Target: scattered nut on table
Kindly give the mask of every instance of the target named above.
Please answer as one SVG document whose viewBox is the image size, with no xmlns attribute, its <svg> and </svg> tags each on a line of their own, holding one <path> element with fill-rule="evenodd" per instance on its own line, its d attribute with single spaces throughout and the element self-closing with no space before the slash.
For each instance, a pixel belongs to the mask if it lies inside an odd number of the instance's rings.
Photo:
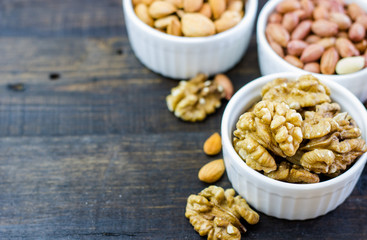
<svg viewBox="0 0 367 240">
<path fill-rule="evenodd" d="M 338 103 L 332 102 L 330 95 L 330 89 L 312 75 L 304 75 L 293 81 L 281 78 L 269 82 L 262 89 L 262 99 L 241 116 L 236 125 L 233 142 L 234 148 L 247 165 L 273 179 L 295 183 L 314 183 L 319 181 L 322 174 L 327 178 L 334 177 L 341 174 L 361 155 L 367 151 L 366 141 L 361 138 L 361 132 L 356 123 L 347 112 L 342 112 Z"/>
<path fill-rule="evenodd" d="M 225 82 L 226 84 L 221 85 L 221 81 L 212 80 L 208 80 L 206 74 L 199 74 L 188 81 L 180 81 L 179 85 L 171 90 L 171 94 L 166 97 L 166 102 L 169 110 L 174 113 L 176 117 L 180 118 L 185 121 L 195 122 L 204 120 L 208 114 L 214 113 L 216 109 L 221 106 L 221 99 L 227 97 L 232 88 L 232 94 L 233 92 L 233 87 L 229 79 Z"/>
<path fill-rule="evenodd" d="M 367 23 L 367 14 L 358 4 L 354 3 L 347 4 L 342 0 L 324 0 L 320 1 L 308 0 L 284 0 L 277 5 L 275 10 L 268 18 L 265 34 L 268 41 L 271 47 L 278 55 L 291 64 L 299 68 L 316 73 L 329 74 L 346 74 L 356 72 L 366 67 L 367 51 L 367 39 L 366 35 Z"/>
<path fill-rule="evenodd" d="M 199 171 L 198 176 L 199 180 L 208 183 L 213 183 L 217 181 L 221 178 L 225 171 L 225 167 L 223 159 L 217 159 L 219 160 L 214 160 L 204 165 Z"/>
<path fill-rule="evenodd" d="M 216 132 L 217 133 L 212 134 L 204 143 L 203 148 L 204 153 L 208 155 L 216 155 L 220 153 L 222 148 L 221 139 L 221 138 L 220 134 Z"/>
<path fill-rule="evenodd" d="M 213 185 L 203 190 L 197 195 L 190 195 L 187 200 L 185 216 L 189 219 L 195 230 L 202 236 L 208 236 L 207 239 L 210 240 L 220 239 L 227 240 L 241 240 L 241 232 L 246 232 L 246 229 L 240 221 L 241 216 L 250 224 L 256 224 L 259 220 L 259 216 L 255 211 L 250 208 L 245 199 L 238 195 L 235 198 L 235 191 L 232 189 L 225 190 L 220 187 Z"/>
</svg>

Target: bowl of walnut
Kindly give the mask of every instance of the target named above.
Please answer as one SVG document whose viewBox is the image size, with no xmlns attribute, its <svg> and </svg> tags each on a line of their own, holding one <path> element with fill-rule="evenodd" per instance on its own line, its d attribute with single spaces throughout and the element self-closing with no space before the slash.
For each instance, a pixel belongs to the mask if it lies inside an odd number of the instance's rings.
<svg viewBox="0 0 367 240">
<path fill-rule="evenodd" d="M 365 140 L 367 135 L 367 113 L 365 108 L 357 98 L 348 90 L 334 81 L 319 79 L 312 75 L 303 75 L 299 73 L 285 72 L 265 76 L 252 81 L 240 89 L 230 100 L 223 115 L 221 128 L 224 159 L 228 177 L 234 189 L 240 194 L 256 209 L 268 215 L 283 219 L 296 220 L 301 220 L 313 218 L 323 215 L 335 209 L 350 195 L 358 180 L 366 163 L 367 155 L 367 148 Z"/>
<path fill-rule="evenodd" d="M 130 44 L 137 58 L 149 69 L 164 76 L 177 79 L 185 79 L 193 77 L 199 73 L 210 75 L 227 71 L 240 61 L 248 46 L 256 16 L 258 1 L 254 0 L 161 0 L 123 0 L 124 17 Z"/>
<path fill-rule="evenodd" d="M 257 38 L 260 70 L 263 75 L 279 72 L 293 72 L 312 73 L 319 78 L 332 80 L 346 87 L 362 101 L 367 100 L 367 86 L 366 82 L 367 74 L 367 37 L 366 33 L 367 25 L 367 0 L 321 0 L 317 1 L 309 0 L 274 0 L 267 3 L 260 12 L 257 24 Z"/>
</svg>

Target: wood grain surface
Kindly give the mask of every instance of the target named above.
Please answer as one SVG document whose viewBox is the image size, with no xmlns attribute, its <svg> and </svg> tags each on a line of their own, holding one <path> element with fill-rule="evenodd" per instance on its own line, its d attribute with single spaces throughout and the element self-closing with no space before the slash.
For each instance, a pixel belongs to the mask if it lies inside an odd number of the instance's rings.
<svg viewBox="0 0 367 240">
<path fill-rule="evenodd" d="M 164 100 L 171 88 L 177 85 L 177 81 L 165 78 L 148 70 L 135 57 L 127 38 L 120 0 L 50 0 L 1 0 L 0 5 L 0 226 L 0 239 L 204 239 L 197 234 L 184 215 L 187 196 L 209 186 L 197 180 L 197 173 L 202 165 L 221 156 L 209 157 L 202 152 L 203 141 L 214 132 L 219 131 L 222 113 L 227 102 L 223 101 L 222 107 L 203 122 L 194 124 L 181 121 L 168 111 Z M 290 221 L 277 219 L 260 213 L 260 223 L 254 226 L 247 226 L 248 230 L 242 239 L 367 239 L 367 170 L 365 169 L 356 187 L 349 198 L 338 208 L 325 216 L 305 221 Z M 231 70 L 226 73 L 233 80 L 235 91 L 261 74 L 258 67 L 255 35 L 253 35 L 248 51 L 241 61 Z M 232 187 L 225 175 L 217 184 L 225 188 Z M 259 9 L 263 6 L 266 0 L 260 0 Z"/>
</svg>

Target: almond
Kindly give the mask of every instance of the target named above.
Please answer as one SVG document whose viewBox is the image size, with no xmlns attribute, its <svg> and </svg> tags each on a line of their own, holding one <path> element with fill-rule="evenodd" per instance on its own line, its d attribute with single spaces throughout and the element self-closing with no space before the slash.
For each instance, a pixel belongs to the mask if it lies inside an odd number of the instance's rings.
<svg viewBox="0 0 367 240">
<path fill-rule="evenodd" d="M 222 148 L 221 140 L 221 136 L 217 132 L 213 134 L 205 141 L 203 148 L 205 154 L 210 155 L 214 155 L 219 154 Z"/>
<path fill-rule="evenodd" d="M 199 13 L 187 13 L 181 18 L 182 31 L 185 36 L 192 37 L 202 37 L 211 35 L 215 34 L 215 26 L 213 22 L 209 19 L 203 15 Z"/>
<path fill-rule="evenodd" d="M 336 73 L 339 74 L 347 74 L 351 73 L 356 72 L 364 68 L 365 64 L 365 57 L 361 56 L 357 56 L 353 57 L 349 57 L 345 58 L 339 60 L 336 66 Z"/>
<path fill-rule="evenodd" d="M 330 37 L 336 35 L 338 32 L 338 26 L 336 23 L 323 19 L 319 19 L 312 23 L 312 27 L 311 28 L 313 32 L 317 35 L 321 37 Z"/>
<path fill-rule="evenodd" d="M 362 41 L 365 37 L 366 30 L 362 24 L 357 22 L 356 22 L 352 24 L 349 30 L 348 35 L 349 39 L 355 42 L 357 42 Z"/>
<path fill-rule="evenodd" d="M 222 74 L 216 74 L 213 81 L 218 85 L 222 87 L 223 87 L 224 93 L 225 93 L 225 97 L 228 101 L 231 98 L 234 92 L 234 90 L 233 85 L 231 81 L 226 75 Z"/>
<path fill-rule="evenodd" d="M 338 52 L 340 56 L 344 58 L 353 56 L 357 56 L 359 55 L 359 51 L 358 50 L 349 39 L 345 38 L 338 38 L 336 41 L 335 45 Z"/>
<path fill-rule="evenodd" d="M 199 13 L 203 14 L 205 16 L 210 19 L 212 17 L 212 13 L 209 3 L 205 3 L 201 6 L 203 7 L 199 10 Z"/>
<path fill-rule="evenodd" d="M 284 57 L 284 61 L 285 60 L 289 63 L 297 67 L 302 69 L 304 65 L 304 64 L 300 59 L 295 56 L 289 55 L 288 55 Z"/>
<path fill-rule="evenodd" d="M 173 18 L 169 24 L 168 23 L 167 30 L 166 29 L 167 33 L 168 34 L 176 36 L 182 36 L 181 26 L 181 22 L 177 19 L 179 18 Z"/>
<path fill-rule="evenodd" d="M 306 71 L 307 71 L 315 73 L 320 73 L 320 64 L 317 62 L 310 62 L 312 63 L 308 63 L 304 65 L 303 69 Z"/>
<path fill-rule="evenodd" d="M 285 13 L 294 11 L 301 8 L 301 4 L 296 0 L 283 0 L 283 1 L 279 3 L 276 7 L 276 11 L 280 13 Z"/>
<path fill-rule="evenodd" d="M 352 3 L 347 6 L 347 12 L 349 16 L 350 16 L 353 21 L 355 21 L 359 16 L 364 15 L 365 15 L 365 13 L 363 9 L 357 4 L 356 3 Z"/>
<path fill-rule="evenodd" d="M 149 14 L 154 18 L 161 18 L 169 15 L 175 12 L 176 12 L 177 8 L 175 5 L 169 2 L 163 1 L 154 1 L 149 7 Z"/>
<path fill-rule="evenodd" d="M 183 0 L 183 7 L 184 11 L 188 13 L 191 12 L 196 12 L 200 10 L 203 4 L 203 0 Z"/>
<path fill-rule="evenodd" d="M 266 31 L 269 35 L 271 39 L 279 44 L 283 47 L 286 47 L 290 38 L 288 31 L 280 24 L 274 23 L 269 23 L 266 28 Z"/>
<path fill-rule="evenodd" d="M 318 44 L 311 44 L 305 48 L 300 58 L 301 61 L 305 63 L 312 62 L 319 60 L 325 50 L 324 47 Z"/>
<path fill-rule="evenodd" d="M 270 41 L 269 43 L 271 47 L 280 57 L 284 58 L 284 51 L 282 47 L 277 43 L 273 41 Z"/>
<path fill-rule="evenodd" d="M 299 25 L 295 28 L 291 35 L 291 39 L 294 40 L 302 40 L 310 33 L 312 25 L 312 21 L 310 20 L 303 20 L 305 21 L 301 21 Z"/>
<path fill-rule="evenodd" d="M 346 14 L 337 12 L 332 12 L 330 15 L 330 16 L 329 20 L 337 24 L 340 31 L 341 30 L 346 30 L 351 26 L 352 22 L 351 20 Z"/>
<path fill-rule="evenodd" d="M 287 50 L 288 54 L 298 56 L 300 56 L 304 50 L 308 45 L 305 41 L 299 40 L 293 40 L 289 42 L 287 46 Z"/>
<path fill-rule="evenodd" d="M 208 1 L 211 8 L 214 19 L 218 19 L 226 9 L 226 0 L 210 0 Z"/>
<path fill-rule="evenodd" d="M 289 13 L 284 14 L 282 21 L 282 24 L 285 29 L 289 32 L 292 32 L 298 24 L 299 22 L 299 16 L 293 12 L 289 12 Z"/>
<path fill-rule="evenodd" d="M 224 12 L 223 13 L 220 18 L 215 21 L 214 22 L 216 29 L 217 33 L 219 33 L 231 28 L 236 25 L 240 22 L 242 18 L 241 14 L 237 11 L 228 11 L 228 10 Z"/>
<path fill-rule="evenodd" d="M 135 12 L 138 18 L 145 23 L 150 26 L 153 26 L 154 22 L 153 18 L 150 15 L 148 11 L 148 6 L 143 3 L 139 3 L 135 8 Z"/>
<path fill-rule="evenodd" d="M 275 13 L 271 13 L 268 19 L 268 23 L 281 23 L 282 21 L 283 16 L 281 14 L 274 12 Z"/>
<path fill-rule="evenodd" d="M 225 171 L 225 167 L 223 159 L 217 159 L 219 160 L 214 160 L 204 165 L 199 171 L 198 176 L 199 180 L 208 183 L 213 183 L 217 181 L 221 178 Z"/>
<path fill-rule="evenodd" d="M 321 58 L 320 65 L 320 69 L 321 73 L 326 74 L 334 74 L 336 65 L 339 60 L 339 55 L 336 49 L 337 48 L 331 47 L 324 52 Z"/>
</svg>

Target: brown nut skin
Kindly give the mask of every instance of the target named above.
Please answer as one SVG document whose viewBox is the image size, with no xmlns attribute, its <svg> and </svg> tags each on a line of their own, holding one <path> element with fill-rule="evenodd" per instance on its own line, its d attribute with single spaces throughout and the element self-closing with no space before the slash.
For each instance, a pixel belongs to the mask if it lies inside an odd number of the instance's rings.
<svg viewBox="0 0 367 240">
<path fill-rule="evenodd" d="M 310 20 L 303 20 L 305 21 L 301 21 L 299 25 L 295 28 L 291 35 L 291 39 L 294 40 L 302 40 L 310 33 L 312 25 L 312 21 Z"/>
<path fill-rule="evenodd" d="M 349 39 L 345 38 L 338 38 L 336 41 L 335 45 L 338 52 L 341 57 L 344 58 L 353 56 L 357 56 L 359 55 L 359 51 L 358 50 Z"/>
<path fill-rule="evenodd" d="M 314 3 L 310 0 L 301 0 L 300 2 L 301 6 L 301 10 L 302 8 L 305 12 L 306 17 L 305 15 L 305 17 L 309 18 L 311 17 L 315 7 Z"/>
<path fill-rule="evenodd" d="M 223 159 L 217 159 L 219 160 L 214 160 L 206 164 L 199 170 L 198 175 L 199 180 L 208 183 L 213 183 L 219 180 L 222 176 L 225 171 L 225 167 Z"/>
<path fill-rule="evenodd" d="M 364 15 L 365 15 L 365 13 L 363 9 L 356 3 L 350 3 L 352 4 L 348 4 L 347 8 L 347 12 L 349 16 L 350 16 L 353 21 L 355 21 L 359 16 Z"/>
<path fill-rule="evenodd" d="M 363 25 L 366 30 L 367 28 L 367 15 L 361 15 L 357 17 L 356 22 L 357 22 Z"/>
<path fill-rule="evenodd" d="M 232 83 L 230 79 L 224 74 L 216 74 L 213 81 L 218 85 L 222 87 L 223 87 L 224 93 L 225 93 L 225 97 L 228 101 L 231 98 L 234 92 L 233 84 Z"/>
<path fill-rule="evenodd" d="M 283 16 L 280 14 L 275 12 L 270 14 L 268 19 L 268 23 L 280 23 L 278 24 L 282 23 Z"/>
<path fill-rule="evenodd" d="M 357 42 L 361 41 L 365 38 L 366 34 L 366 30 L 364 26 L 360 23 L 357 22 L 353 23 L 349 29 L 348 34 L 349 39 L 353 41 L 353 42 Z"/>
<path fill-rule="evenodd" d="M 337 24 L 340 31 L 341 30 L 346 30 L 351 26 L 352 22 L 350 18 L 345 14 L 344 13 L 332 12 L 330 15 L 330 16 L 329 20 Z"/>
<path fill-rule="evenodd" d="M 277 43 L 273 41 L 270 41 L 269 43 L 271 47 L 280 57 L 284 58 L 284 51 L 282 47 Z"/>
<path fill-rule="evenodd" d="M 213 134 L 205 141 L 203 148 L 205 154 L 210 155 L 215 155 L 220 153 L 222 148 L 221 140 L 221 136 L 217 132 Z"/>
<path fill-rule="evenodd" d="M 324 47 L 318 44 L 311 44 L 305 48 L 300 58 L 301 61 L 305 63 L 313 62 L 319 60 L 325 50 Z"/>
<path fill-rule="evenodd" d="M 291 55 L 298 56 L 300 56 L 302 53 L 306 48 L 309 44 L 304 41 L 300 40 L 292 40 L 288 43 L 287 48 L 287 53 Z"/>
<path fill-rule="evenodd" d="M 302 69 L 304 65 L 304 64 L 300 59 L 295 56 L 290 55 L 286 55 L 284 58 L 284 60 L 285 60 L 289 63 L 297 67 Z"/>
<path fill-rule="evenodd" d="M 321 6 L 317 6 L 314 10 L 313 13 L 313 17 L 315 20 L 322 19 L 328 19 L 329 17 L 329 13 L 328 9 L 324 8 L 326 7 Z"/>
<path fill-rule="evenodd" d="M 319 19 L 312 23 L 312 27 L 311 28 L 314 33 L 321 37 L 328 37 L 335 36 L 338 32 L 338 26 L 336 23 L 323 19 Z"/>
<path fill-rule="evenodd" d="M 282 24 L 285 29 L 289 32 L 292 32 L 298 24 L 299 22 L 299 16 L 293 12 L 289 12 L 289 13 L 284 14 L 282 21 Z"/>
<path fill-rule="evenodd" d="M 285 0 L 281 2 L 276 6 L 276 11 L 280 13 L 284 13 L 291 12 L 297 10 L 301 8 L 301 4 L 296 0 Z"/>
<path fill-rule="evenodd" d="M 320 73 L 320 64 L 317 62 L 309 62 L 311 63 L 306 63 L 303 68 L 306 72 L 307 71 L 315 73 Z"/>
<path fill-rule="evenodd" d="M 288 32 L 281 24 L 273 23 L 269 23 L 266 28 L 266 34 L 268 34 L 272 40 L 276 42 L 283 47 L 286 47 L 290 39 L 289 33 Z"/>
<path fill-rule="evenodd" d="M 336 65 L 339 60 L 339 55 L 336 49 L 337 48 L 331 47 L 325 51 L 321 57 L 320 66 L 321 73 L 326 74 L 334 74 Z"/>
</svg>

